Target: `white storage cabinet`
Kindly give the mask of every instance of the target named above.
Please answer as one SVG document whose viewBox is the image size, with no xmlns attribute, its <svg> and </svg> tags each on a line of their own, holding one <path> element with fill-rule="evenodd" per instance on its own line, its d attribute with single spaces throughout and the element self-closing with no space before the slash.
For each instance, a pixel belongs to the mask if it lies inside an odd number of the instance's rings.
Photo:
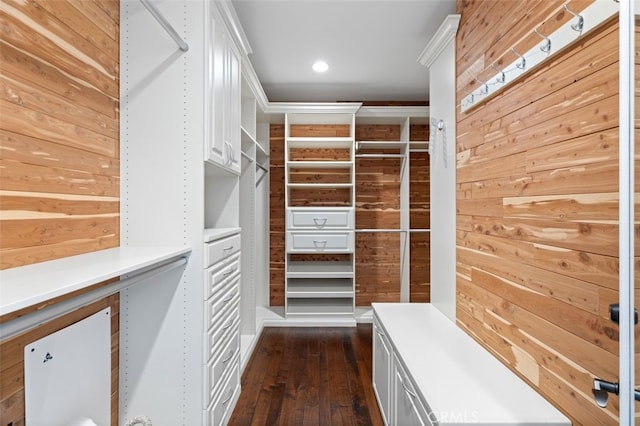
<svg viewBox="0 0 640 426">
<path fill-rule="evenodd" d="M 431 304 L 421 303 L 374 303 L 373 370 L 373 386 L 385 424 L 393 426 L 422 426 L 445 425 L 451 426 L 470 423 L 485 425 L 571 425 L 570 421 L 563 414 L 468 335 Z"/>
<path fill-rule="evenodd" d="M 240 121 L 241 117 L 241 71 L 240 56 L 226 28 L 221 22 L 221 18 L 217 15 L 215 6 L 211 10 L 210 24 L 208 31 L 209 36 L 207 66 L 207 76 L 209 88 L 206 101 L 207 131 L 205 149 L 205 160 L 211 164 L 215 165 L 239 175 L 241 171 L 240 163 L 241 141 Z"/>
</svg>

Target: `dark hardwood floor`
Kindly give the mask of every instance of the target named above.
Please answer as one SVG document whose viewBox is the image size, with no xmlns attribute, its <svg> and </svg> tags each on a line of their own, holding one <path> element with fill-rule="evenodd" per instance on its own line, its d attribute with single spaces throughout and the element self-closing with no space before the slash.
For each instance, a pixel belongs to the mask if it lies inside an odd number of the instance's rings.
<svg viewBox="0 0 640 426">
<path fill-rule="evenodd" d="M 302 425 L 306 426 L 321 425 L 383 425 L 372 387 L 372 324 L 362 324 L 355 327 L 326 328 L 272 327 L 264 329 L 242 377 L 242 392 L 228 425 Z"/>
</svg>

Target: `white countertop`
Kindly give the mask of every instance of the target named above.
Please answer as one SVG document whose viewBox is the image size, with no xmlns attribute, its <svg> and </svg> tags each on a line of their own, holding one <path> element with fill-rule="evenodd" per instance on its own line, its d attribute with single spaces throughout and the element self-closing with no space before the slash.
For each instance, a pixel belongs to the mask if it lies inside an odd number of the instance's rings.
<svg viewBox="0 0 640 426">
<path fill-rule="evenodd" d="M 8 314 L 19 310 L 93 285 L 107 280 L 139 270 L 170 259 L 185 256 L 192 250 L 188 247 L 118 247 L 39 263 L 0 271 L 0 315 Z"/>
<path fill-rule="evenodd" d="M 416 384 L 423 402 L 439 420 L 439 425 L 455 425 L 463 423 L 474 423 L 496 425 L 571 425 L 570 420 L 531 387 L 439 311 L 432 304 L 404 303 L 373 303 L 373 309 L 398 355 Z"/>
<path fill-rule="evenodd" d="M 228 236 L 237 234 L 241 232 L 241 227 L 235 227 L 233 228 L 213 228 L 205 229 L 204 234 L 204 242 L 206 243 L 214 241 Z"/>
</svg>

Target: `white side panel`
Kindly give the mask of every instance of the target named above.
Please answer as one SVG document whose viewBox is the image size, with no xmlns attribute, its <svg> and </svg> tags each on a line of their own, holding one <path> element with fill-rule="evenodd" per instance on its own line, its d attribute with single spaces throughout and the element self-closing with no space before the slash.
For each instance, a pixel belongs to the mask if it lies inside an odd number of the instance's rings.
<svg viewBox="0 0 640 426">
<path fill-rule="evenodd" d="M 60 425 L 68 425 L 82 420 L 100 425 L 110 425 L 111 391 L 111 321 L 110 308 L 106 308 L 74 324 L 25 346 L 24 351 L 25 391 L 25 423 L 31 426 Z"/>
<path fill-rule="evenodd" d="M 455 115 L 455 41 L 451 40 L 429 69 L 430 77 L 430 114 L 432 119 L 443 120 L 445 125 L 444 131 L 436 133 L 436 140 L 429 140 L 434 152 L 430 155 L 431 227 L 431 302 L 449 318 L 455 322 L 455 307 L 456 293 L 455 279 L 456 255 L 455 251 L 456 197 L 455 184 L 456 180 L 455 133 L 456 126 Z"/>
<path fill-rule="evenodd" d="M 121 1 L 121 246 L 156 245 L 190 246 L 193 250 L 187 266 L 133 287 L 121 294 L 120 422 L 138 415 L 147 415 L 156 424 L 200 424 L 202 417 L 202 378 L 203 252 L 202 235 L 204 227 L 203 178 L 204 32 L 204 2 L 176 0 L 157 2 L 157 8 L 189 45 L 188 52 L 183 53 L 138 0 Z"/>
</svg>

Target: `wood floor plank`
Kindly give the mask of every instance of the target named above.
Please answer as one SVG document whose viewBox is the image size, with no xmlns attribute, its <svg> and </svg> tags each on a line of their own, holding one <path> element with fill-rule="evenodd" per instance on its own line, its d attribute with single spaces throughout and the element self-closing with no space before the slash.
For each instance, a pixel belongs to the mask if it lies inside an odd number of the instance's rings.
<svg viewBox="0 0 640 426">
<path fill-rule="evenodd" d="M 242 375 L 242 393 L 228 425 L 383 425 L 372 387 L 372 328 L 370 324 L 361 324 L 356 327 L 334 328 L 265 328 Z"/>
</svg>

